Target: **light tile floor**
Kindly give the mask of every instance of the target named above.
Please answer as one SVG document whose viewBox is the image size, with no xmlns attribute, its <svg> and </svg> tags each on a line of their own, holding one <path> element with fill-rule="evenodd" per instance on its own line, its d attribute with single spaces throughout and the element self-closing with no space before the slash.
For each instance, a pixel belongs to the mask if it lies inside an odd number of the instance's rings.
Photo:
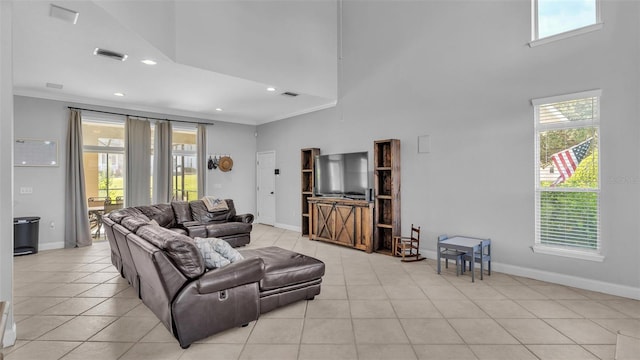
<svg viewBox="0 0 640 360">
<path fill-rule="evenodd" d="M 309 240 L 295 232 L 259 225 L 255 225 L 249 248 L 275 245 L 317 257 L 327 263 L 321 294 L 313 301 L 302 301 L 263 315 L 247 327 L 232 329 L 202 340 L 183 350 L 167 330 L 135 295 L 131 288 L 111 264 L 108 241 L 96 241 L 92 247 L 46 251 L 14 259 L 14 312 L 17 323 L 17 341 L 15 346 L 5 349 L 6 360 L 89 359 L 93 360 L 120 359 L 395 359 L 579 359 L 614 359 L 617 330 L 640 333 L 640 302 L 632 300 L 494 272 L 471 284 L 468 273 L 456 278 L 454 266 L 437 276 L 434 260 L 403 264 L 397 258 L 364 252 Z"/>
</svg>

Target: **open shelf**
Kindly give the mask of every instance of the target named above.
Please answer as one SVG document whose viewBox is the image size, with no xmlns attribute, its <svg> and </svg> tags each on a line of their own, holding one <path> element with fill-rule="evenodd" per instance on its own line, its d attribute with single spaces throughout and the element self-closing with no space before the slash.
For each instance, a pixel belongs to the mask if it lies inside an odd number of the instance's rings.
<svg viewBox="0 0 640 360">
<path fill-rule="evenodd" d="M 378 154 L 375 160 L 375 166 L 378 168 L 390 168 L 392 161 L 392 153 L 391 155 L 392 149 L 390 143 L 391 139 L 387 141 L 376 141 L 374 145 L 374 152 Z"/>
<path fill-rule="evenodd" d="M 374 251 L 391 255 L 392 253 L 392 243 L 393 233 L 391 228 L 381 227 L 377 227 L 375 232 L 379 233 L 374 242 Z"/>
<path fill-rule="evenodd" d="M 311 193 L 313 190 L 314 181 L 313 176 L 314 176 L 313 171 L 303 171 L 301 175 L 302 176 L 302 180 L 301 185 L 302 185 L 302 189 L 301 189 L 303 193 Z"/>
<path fill-rule="evenodd" d="M 315 156 L 320 154 L 319 153 L 319 149 L 315 148 L 311 148 L 307 149 L 302 149 L 301 152 L 302 152 L 301 157 L 302 155 L 301 162 L 301 170 L 304 171 L 313 171 L 314 167 Z M 317 149 L 317 154 L 316 152 Z"/>
<path fill-rule="evenodd" d="M 377 195 L 382 196 L 391 196 L 392 192 L 392 170 L 376 170 L 377 175 L 377 182 L 378 188 L 377 186 L 378 191 Z"/>
<path fill-rule="evenodd" d="M 393 211 L 392 199 L 386 199 L 377 197 L 376 200 L 376 224 L 393 224 Z"/>
</svg>

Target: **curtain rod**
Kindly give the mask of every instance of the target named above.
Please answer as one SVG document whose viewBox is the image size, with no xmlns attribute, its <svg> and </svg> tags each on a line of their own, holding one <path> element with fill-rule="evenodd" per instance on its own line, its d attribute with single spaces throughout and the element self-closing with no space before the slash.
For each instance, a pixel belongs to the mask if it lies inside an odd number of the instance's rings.
<svg viewBox="0 0 640 360">
<path fill-rule="evenodd" d="M 70 109 L 86 111 L 101 113 L 116 115 L 136 117 L 148 119 L 165 121 L 176 122 L 188 123 L 197 124 L 212 125 L 216 125 L 213 123 L 208 123 L 192 121 L 166 119 L 151 117 L 134 115 L 122 113 L 113 112 L 97 110 L 82 108 L 69 106 L 68 108 Z"/>
</svg>

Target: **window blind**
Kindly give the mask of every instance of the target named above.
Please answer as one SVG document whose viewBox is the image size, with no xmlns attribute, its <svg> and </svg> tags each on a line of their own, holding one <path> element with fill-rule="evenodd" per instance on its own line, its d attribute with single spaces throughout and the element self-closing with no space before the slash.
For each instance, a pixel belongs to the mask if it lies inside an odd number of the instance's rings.
<svg viewBox="0 0 640 360">
<path fill-rule="evenodd" d="M 600 231 L 599 222 L 599 193 L 591 191 L 582 192 L 562 191 L 543 191 L 538 191 L 537 201 L 536 242 L 541 245 L 573 248 L 581 250 L 591 250 L 596 251 L 600 249 L 599 235 Z"/>
</svg>

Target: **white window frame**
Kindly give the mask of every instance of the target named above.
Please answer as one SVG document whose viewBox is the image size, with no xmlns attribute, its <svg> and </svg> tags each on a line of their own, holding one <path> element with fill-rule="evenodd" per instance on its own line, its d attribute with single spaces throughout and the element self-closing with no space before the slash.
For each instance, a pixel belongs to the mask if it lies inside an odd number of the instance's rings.
<svg viewBox="0 0 640 360">
<path fill-rule="evenodd" d="M 183 157 L 196 157 L 196 163 L 198 162 L 197 157 L 198 159 L 198 153 L 197 149 L 193 150 L 176 150 L 172 149 L 172 158 L 176 156 Z M 197 139 L 197 126 L 181 125 L 172 125 L 172 132 L 178 132 L 182 131 L 183 132 L 187 131 L 189 132 L 194 131 Z M 198 173 L 205 170 L 197 168 Z M 172 185 L 172 191 L 175 191 L 174 187 Z M 183 193 L 186 190 L 182 189 Z M 172 194 L 173 197 L 177 194 Z M 172 136 L 173 138 L 173 133 Z"/>
<path fill-rule="evenodd" d="M 126 161 L 125 147 L 93 145 L 83 145 L 83 152 L 88 153 L 107 154 L 114 154 L 123 155 L 124 159 L 124 168 L 122 169 L 123 175 L 123 186 L 122 190 L 124 196 L 126 184 Z M 85 122 L 97 124 L 114 125 L 125 127 L 125 121 L 123 117 L 115 115 L 96 113 L 92 113 L 88 114 L 81 114 L 82 125 L 84 126 Z M 123 139 L 123 144 L 126 140 L 126 135 Z"/>
<path fill-rule="evenodd" d="M 580 35 L 600 30 L 602 29 L 604 24 L 602 20 L 601 4 L 601 0 L 595 0 L 596 19 L 595 23 L 560 33 L 540 38 L 539 33 L 538 0 L 532 0 L 532 36 L 528 46 L 533 47 Z"/>
<path fill-rule="evenodd" d="M 600 134 L 600 106 L 598 106 L 598 113 L 593 120 L 572 121 L 571 123 L 563 124 L 556 123 L 548 124 L 541 124 L 539 117 L 539 106 L 554 103 L 584 98 L 597 97 L 600 104 L 602 93 L 601 89 L 544 98 L 537 99 L 533 99 L 535 128 L 534 134 L 535 138 L 535 157 L 534 161 L 535 177 L 535 221 L 534 225 L 535 231 L 534 245 L 532 249 L 536 253 L 574 258 L 600 262 L 604 261 L 604 257 L 601 253 L 602 249 L 602 243 L 600 227 L 598 224 L 598 248 L 594 250 L 547 245 L 541 243 L 540 238 L 539 230 L 537 225 L 540 220 L 540 194 L 544 191 L 554 191 L 540 186 L 540 173 L 539 169 L 540 155 L 540 133 L 545 131 L 567 129 L 585 127 L 592 127 L 596 128 L 597 133 Z M 600 164 L 601 154 L 599 150 L 598 161 L 598 188 L 585 190 L 579 189 L 570 189 L 564 188 L 560 191 L 570 192 L 573 191 L 578 192 L 583 191 L 594 192 L 598 194 L 598 223 L 601 219 L 600 212 L 601 170 Z M 598 149 L 600 149 L 600 139 L 598 139 Z"/>
</svg>

